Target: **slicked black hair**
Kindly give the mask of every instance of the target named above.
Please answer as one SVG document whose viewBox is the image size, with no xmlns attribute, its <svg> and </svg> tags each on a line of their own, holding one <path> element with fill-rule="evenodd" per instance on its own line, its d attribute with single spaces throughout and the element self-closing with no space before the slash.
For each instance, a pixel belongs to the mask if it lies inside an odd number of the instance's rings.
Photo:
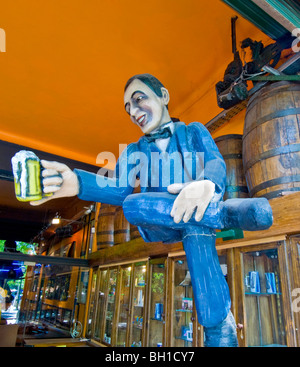
<svg viewBox="0 0 300 367">
<path fill-rule="evenodd" d="M 157 78 L 150 74 L 144 73 L 146 74 L 138 74 L 131 77 L 127 82 L 125 86 L 124 91 L 125 92 L 130 84 L 135 80 L 137 79 L 141 81 L 145 84 L 151 89 L 153 90 L 153 91 L 158 97 L 162 97 L 162 93 L 161 88 L 165 88 L 164 86 Z"/>
</svg>

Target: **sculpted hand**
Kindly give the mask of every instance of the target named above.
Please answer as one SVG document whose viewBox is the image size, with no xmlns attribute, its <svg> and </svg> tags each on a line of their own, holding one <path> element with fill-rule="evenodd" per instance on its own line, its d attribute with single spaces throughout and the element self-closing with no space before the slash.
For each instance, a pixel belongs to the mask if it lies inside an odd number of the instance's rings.
<svg viewBox="0 0 300 367">
<path fill-rule="evenodd" d="M 62 163 L 51 161 L 42 160 L 41 163 L 44 168 L 42 171 L 43 181 L 42 179 L 43 189 L 44 194 L 52 193 L 54 194 L 50 196 L 37 201 L 31 201 L 30 204 L 34 206 L 40 205 L 50 200 L 63 197 L 69 197 L 77 195 L 79 192 L 79 182 L 76 174 L 66 165 Z"/>
<path fill-rule="evenodd" d="M 181 184 L 173 184 L 168 186 L 168 192 L 172 194 L 178 194 L 177 198 L 175 199 L 171 213 L 175 223 L 179 223 L 182 218 L 184 223 L 188 222 L 196 209 L 195 218 L 196 221 L 200 221 L 204 214 L 207 207 L 212 199 L 215 192 L 215 185 L 212 181 L 206 180 L 200 181 L 194 181 L 189 183 Z"/>
</svg>

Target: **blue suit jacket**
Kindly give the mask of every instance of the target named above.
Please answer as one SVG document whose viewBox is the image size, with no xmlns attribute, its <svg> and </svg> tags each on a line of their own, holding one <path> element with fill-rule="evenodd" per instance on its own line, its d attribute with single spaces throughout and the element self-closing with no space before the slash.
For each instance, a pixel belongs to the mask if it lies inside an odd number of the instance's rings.
<svg viewBox="0 0 300 367">
<path fill-rule="evenodd" d="M 140 138 L 138 142 L 130 144 L 123 152 L 118 161 L 115 169 L 113 178 L 107 178 L 103 176 L 77 169 L 74 170 L 78 177 L 80 185 L 80 191 L 78 197 L 83 200 L 100 202 L 115 205 L 121 205 L 127 196 L 133 192 L 135 182 L 136 178 L 140 178 L 141 192 L 166 192 L 169 184 L 176 183 L 189 182 L 195 180 L 208 179 L 215 183 L 216 187 L 216 191 L 214 201 L 221 200 L 225 191 L 226 169 L 225 163 L 215 143 L 207 129 L 200 123 L 196 122 L 186 125 L 182 122 L 174 122 L 175 129 L 165 153 L 161 152 L 154 142 L 149 143 L 144 136 Z"/>
</svg>

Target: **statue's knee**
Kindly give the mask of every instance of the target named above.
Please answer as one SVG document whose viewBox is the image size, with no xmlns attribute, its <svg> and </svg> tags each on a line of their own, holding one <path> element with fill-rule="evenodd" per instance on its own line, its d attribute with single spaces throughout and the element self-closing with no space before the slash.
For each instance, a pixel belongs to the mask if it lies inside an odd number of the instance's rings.
<svg viewBox="0 0 300 367">
<path fill-rule="evenodd" d="M 223 213 L 225 228 L 235 227 L 251 231 L 259 230 L 263 230 L 268 228 L 272 225 L 273 221 L 272 209 L 267 199 L 263 198 L 249 198 L 245 199 L 229 199 L 224 202 L 223 207 Z"/>
<path fill-rule="evenodd" d="M 139 223 L 137 225 L 162 225 L 164 224 L 169 225 L 174 222 L 170 214 L 175 197 L 176 196 L 166 193 L 161 193 L 151 192 L 149 193 L 141 193 L 129 195 L 123 202 L 123 208 L 124 214 L 127 220 L 131 223 Z"/>
</svg>

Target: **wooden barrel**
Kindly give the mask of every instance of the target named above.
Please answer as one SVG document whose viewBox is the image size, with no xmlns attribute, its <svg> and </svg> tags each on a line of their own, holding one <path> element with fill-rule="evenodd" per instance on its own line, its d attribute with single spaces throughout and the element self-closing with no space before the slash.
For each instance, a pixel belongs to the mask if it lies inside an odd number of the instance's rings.
<svg viewBox="0 0 300 367">
<path fill-rule="evenodd" d="M 244 198 L 249 197 L 248 190 L 246 182 L 243 168 L 242 155 L 242 135 L 238 134 L 231 134 L 227 135 L 221 136 L 215 139 L 215 142 L 220 152 L 223 157 L 226 164 L 226 184 L 225 193 L 223 198 L 224 200 L 232 198 Z"/>
<path fill-rule="evenodd" d="M 120 206 L 116 208 L 114 222 L 114 244 L 118 244 L 129 241 L 130 239 L 130 225 L 128 221 L 126 219 L 123 212 L 123 208 Z"/>
<path fill-rule="evenodd" d="M 114 244 L 114 220 L 115 216 L 116 206 L 111 205 L 107 204 L 101 204 L 101 207 L 99 212 L 97 232 L 97 248 L 98 250 L 113 246 Z"/>
<path fill-rule="evenodd" d="M 282 195 L 300 190 L 300 84 L 284 81 L 269 84 L 254 94 L 249 101 L 246 114 L 245 121 L 243 139 L 243 161 L 246 179 L 250 195 L 250 197 L 264 197 L 271 199 Z"/>
<path fill-rule="evenodd" d="M 137 227 L 138 226 L 135 226 L 131 224 L 130 225 L 130 238 L 131 240 L 141 237 L 141 236 Z"/>
</svg>

